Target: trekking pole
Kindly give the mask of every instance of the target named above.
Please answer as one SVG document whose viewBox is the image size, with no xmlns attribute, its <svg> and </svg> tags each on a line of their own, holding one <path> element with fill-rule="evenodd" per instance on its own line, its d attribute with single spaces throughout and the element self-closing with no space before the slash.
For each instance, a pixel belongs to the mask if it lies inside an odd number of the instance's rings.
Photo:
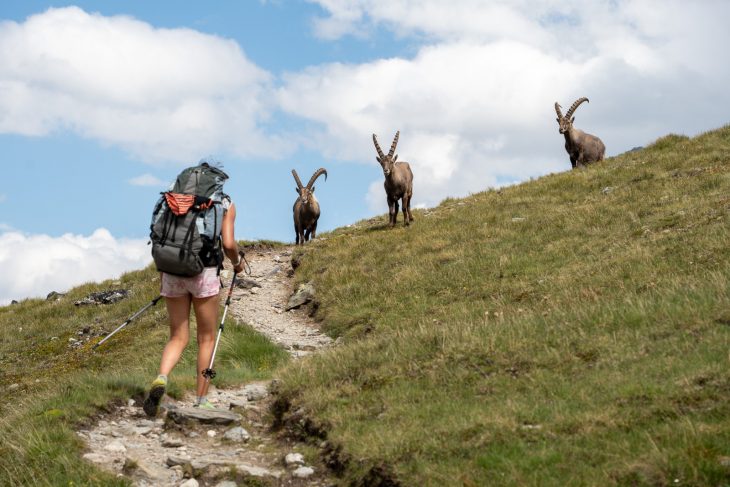
<svg viewBox="0 0 730 487">
<path fill-rule="evenodd" d="M 232 280 L 229 289 L 226 301 L 225 303 L 223 315 L 220 324 L 216 340 L 210 362 L 209 367 L 203 370 L 202 374 L 208 381 L 216 377 L 216 373 L 213 367 L 214 361 L 222 332 L 224 328 L 224 324 L 228 308 L 230 304 L 232 295 L 236 280 L 236 273 L 234 271 Z M 240 258 L 245 260 L 243 251 L 239 251 Z"/>
<path fill-rule="evenodd" d="M 143 313 L 149 308 L 156 305 L 158 301 L 162 298 L 162 295 L 159 295 L 137 312 L 128 319 L 103 339 L 92 347 L 92 351 L 101 345 L 119 331 L 126 326 L 136 318 Z"/>
</svg>

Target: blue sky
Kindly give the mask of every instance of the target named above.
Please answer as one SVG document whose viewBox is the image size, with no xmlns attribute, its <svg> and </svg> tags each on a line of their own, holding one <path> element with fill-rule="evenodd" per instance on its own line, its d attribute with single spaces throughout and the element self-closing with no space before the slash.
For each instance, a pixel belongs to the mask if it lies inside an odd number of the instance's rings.
<svg viewBox="0 0 730 487">
<path fill-rule="evenodd" d="M 157 196 L 182 168 L 208 156 L 221 161 L 232 178 L 226 187 L 238 206 L 237 237 L 293 241 L 291 207 L 295 198 L 292 167 L 305 179 L 320 166 L 328 168 L 329 180 L 316 183 L 322 210 L 320 230 L 330 229 L 386 211 L 381 169 L 376 162 L 370 134 L 377 133 L 383 147 L 401 130 L 398 154 L 415 169 L 414 204 L 431 207 L 447 196 L 458 196 L 570 168 L 552 108 L 555 100 L 565 107 L 582 95 L 591 99 L 576 112 L 576 126 L 603 138 L 610 156 L 647 143 L 671 131 L 693 135 L 728 123 L 730 64 L 717 62 L 730 39 L 726 24 L 730 11 L 728 2 L 528 0 L 279 0 L 216 2 L 126 1 L 84 2 L 13 1 L 0 3 L 0 144 L 4 168 L 0 192 L 0 304 L 114 276 L 150 262 L 146 244 L 150 211 Z"/>
</svg>

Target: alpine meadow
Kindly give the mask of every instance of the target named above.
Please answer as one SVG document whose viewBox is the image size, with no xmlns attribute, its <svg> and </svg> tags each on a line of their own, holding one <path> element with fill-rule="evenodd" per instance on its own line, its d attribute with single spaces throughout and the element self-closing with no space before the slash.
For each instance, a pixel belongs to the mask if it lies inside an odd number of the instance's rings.
<svg viewBox="0 0 730 487">
<path fill-rule="evenodd" d="M 219 388 L 255 379 L 278 379 L 267 422 L 279 437 L 303 440 L 337 478 L 337 485 L 388 486 L 582 485 L 717 486 L 730 484 L 730 125 L 692 138 L 669 134 L 649 146 L 577 169 L 445 201 L 435 208 L 413 209 L 413 223 L 389 228 L 388 214 L 322 233 L 293 252 L 294 279 L 317 290 L 310 312 L 336 344 L 296 361 L 266 338 L 229 318 L 217 364 Z M 159 286 L 158 273 L 151 267 L 123 275 L 118 284 L 107 282 L 74 288 L 61 300 L 28 299 L 0 309 L 0 386 L 14 389 L 12 400 L 0 402 L 0 485 L 128 485 L 131 480 L 106 473 L 81 458 L 85 446 L 74 432 L 108 410 L 142 395 L 167 337 L 165 308 L 158 305 L 93 354 L 91 345 L 151 299 Z M 74 307 L 73 299 L 120 284 L 131 291 L 131 298 L 103 308 Z M 170 394 L 175 397 L 194 386 L 195 350 L 187 350 Z M 69 346 L 78 330 L 95 337 L 76 347 Z"/>
</svg>

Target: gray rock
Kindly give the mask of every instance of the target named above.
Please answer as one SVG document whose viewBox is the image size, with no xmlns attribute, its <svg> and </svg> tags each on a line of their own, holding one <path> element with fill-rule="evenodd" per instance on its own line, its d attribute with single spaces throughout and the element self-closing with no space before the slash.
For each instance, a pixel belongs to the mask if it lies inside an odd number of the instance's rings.
<svg viewBox="0 0 730 487">
<path fill-rule="evenodd" d="M 265 398 L 268 394 L 267 388 L 263 385 L 259 384 L 249 384 L 244 387 L 243 391 L 248 401 L 254 402 L 259 400 Z"/>
<path fill-rule="evenodd" d="M 178 466 L 178 465 L 183 467 L 191 463 L 191 461 L 189 458 L 174 456 L 169 456 L 166 460 L 166 465 L 170 467 Z"/>
<path fill-rule="evenodd" d="M 236 482 L 235 482 L 227 480 L 218 483 L 213 487 L 237 487 L 237 486 Z"/>
<path fill-rule="evenodd" d="M 614 189 L 613 187 L 607 186 L 602 189 L 602 193 L 605 194 L 611 193 Z"/>
<path fill-rule="evenodd" d="M 261 285 L 256 281 L 252 279 L 244 278 L 236 281 L 236 287 L 243 289 L 248 289 L 250 290 L 254 288 L 261 288 Z"/>
<path fill-rule="evenodd" d="M 161 440 L 161 445 L 166 448 L 175 448 L 180 447 L 184 445 L 184 443 L 181 439 L 173 438 L 171 438 L 166 436 Z"/>
<path fill-rule="evenodd" d="M 234 442 L 246 442 L 251 438 L 249 433 L 242 427 L 238 426 L 228 430 L 224 433 L 223 438 Z"/>
<path fill-rule="evenodd" d="M 288 467 L 295 466 L 303 466 L 305 463 L 304 456 L 300 453 L 290 453 L 285 456 L 284 464 Z"/>
<path fill-rule="evenodd" d="M 121 289 L 96 292 L 90 294 L 80 300 L 74 302 L 74 305 L 78 306 L 82 305 L 103 304 L 112 304 L 128 297 L 129 295 L 129 290 Z"/>
<path fill-rule="evenodd" d="M 124 453 L 126 452 L 126 448 L 119 440 L 115 440 L 111 442 L 104 446 L 104 449 L 111 452 L 120 453 Z"/>
<path fill-rule="evenodd" d="M 87 453 L 82 456 L 82 458 L 88 461 L 95 463 L 105 463 L 109 462 L 109 459 L 103 455 L 99 453 L 95 453 L 91 452 L 93 453 Z"/>
<path fill-rule="evenodd" d="M 227 425 L 241 420 L 241 415 L 220 409 L 208 410 L 197 408 L 179 408 L 174 410 L 169 410 L 167 414 L 167 420 L 172 421 L 177 424 L 184 424 L 190 421 L 194 421 L 205 424 L 210 424 Z"/>
<path fill-rule="evenodd" d="M 281 268 L 279 265 L 275 265 L 268 273 L 266 273 L 264 277 L 267 278 L 273 277 L 275 275 L 281 272 Z"/>
<path fill-rule="evenodd" d="M 47 295 L 46 300 L 53 300 L 57 301 L 64 297 L 67 294 L 63 293 L 59 293 L 55 291 L 52 291 Z"/>
<path fill-rule="evenodd" d="M 179 487 L 199 487 L 199 483 L 196 479 L 192 478 L 189 479 L 181 483 Z"/>
<path fill-rule="evenodd" d="M 311 282 L 300 285 L 296 292 L 291 296 L 288 302 L 286 307 L 286 311 L 296 308 L 313 300 L 315 295 L 315 289 L 312 283 Z"/>
<path fill-rule="evenodd" d="M 8 386 L 8 390 L 10 391 L 14 391 L 20 388 L 20 384 L 16 383 L 15 383 Z"/>
<path fill-rule="evenodd" d="M 16 300 L 12 300 L 10 304 L 11 305 L 16 305 L 20 303 Z"/>
<path fill-rule="evenodd" d="M 314 474 L 314 469 L 310 467 L 305 466 L 301 466 L 292 472 L 292 474 L 295 478 L 299 478 L 304 479 L 308 478 Z"/>
<path fill-rule="evenodd" d="M 276 477 L 278 476 L 267 469 L 260 467 L 253 466 L 245 464 L 236 464 L 235 468 L 239 471 L 247 473 L 249 475 L 256 477 L 265 477 L 272 476 Z"/>
</svg>

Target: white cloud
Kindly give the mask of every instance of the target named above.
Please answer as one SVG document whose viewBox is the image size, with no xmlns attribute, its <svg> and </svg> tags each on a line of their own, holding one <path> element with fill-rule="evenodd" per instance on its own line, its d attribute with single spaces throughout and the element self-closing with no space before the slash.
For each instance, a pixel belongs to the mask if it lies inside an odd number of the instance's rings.
<svg viewBox="0 0 730 487">
<path fill-rule="evenodd" d="M 328 14 L 316 21 L 316 32 L 328 40 L 346 35 L 381 35 L 384 28 L 397 37 L 409 37 L 422 45 L 413 58 L 380 59 L 361 64 L 329 63 L 286 75 L 277 95 L 281 109 L 311 122 L 307 141 L 326 156 L 372 164 L 374 177 L 380 177 L 370 133 L 377 132 L 384 147 L 400 128 L 399 159 L 409 161 L 414 169 L 414 204 L 434 204 L 447 196 L 455 196 L 571 167 L 555 122 L 554 101 L 566 106 L 582 95 L 592 100 L 577 111 L 576 126 L 603 138 L 609 156 L 648 142 L 669 132 L 695 133 L 728 123 L 730 64 L 717 61 L 730 36 L 721 19 L 730 18 L 730 2 L 685 3 L 638 0 L 623 2 L 543 1 L 419 0 L 315 0 Z M 373 210 L 385 207 L 381 181 L 374 183 L 366 198 Z"/>
<path fill-rule="evenodd" d="M 269 108 L 267 94 L 271 80 L 270 74 L 253 64 L 235 42 L 189 29 L 161 29 L 127 16 L 106 17 L 88 13 L 74 6 L 47 11 L 30 17 L 24 23 L 0 22 L 0 133 L 43 135 L 60 130 L 71 130 L 81 135 L 121 147 L 146 160 L 197 160 L 201 154 L 228 152 L 238 156 L 275 155 L 290 149 L 288 142 L 261 130 L 258 123 L 266 119 Z"/>
<path fill-rule="evenodd" d="M 47 235 L 29 235 L 14 231 L 7 231 L 0 235 L 0 267 L 3 271 L 0 275 L 0 305 L 8 304 L 13 298 L 18 300 L 29 297 L 43 297 L 51 291 L 63 292 L 74 286 L 93 281 L 98 281 L 117 277 L 127 271 L 141 269 L 151 262 L 150 252 L 145 240 L 125 239 L 115 239 L 106 229 L 100 228 L 88 236 L 66 234 L 59 237 L 51 237 Z"/>
<path fill-rule="evenodd" d="M 136 186 L 149 186 L 156 187 L 165 186 L 169 185 L 169 182 L 160 179 L 150 174 L 146 173 L 145 174 L 135 177 L 129 180 L 129 184 Z"/>
</svg>

